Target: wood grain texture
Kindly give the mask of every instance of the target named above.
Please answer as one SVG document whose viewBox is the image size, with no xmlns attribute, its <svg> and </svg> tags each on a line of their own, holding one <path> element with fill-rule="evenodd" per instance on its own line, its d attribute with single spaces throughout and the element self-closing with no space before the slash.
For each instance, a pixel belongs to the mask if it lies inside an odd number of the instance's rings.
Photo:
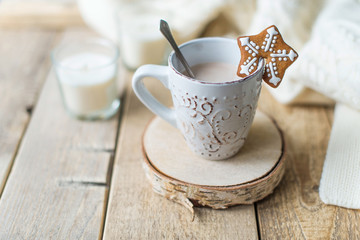
<svg viewBox="0 0 360 240">
<path fill-rule="evenodd" d="M 332 121 L 333 109 L 322 107 L 287 107 L 276 103 L 265 89 L 262 93 L 259 104 L 261 110 L 273 116 L 280 126 L 284 131 L 288 152 L 287 165 L 287 169 L 283 180 L 275 191 L 273 195 L 261 201 L 256 204 L 259 221 L 260 232 L 262 239 L 360 239 L 360 210 L 351 210 L 333 206 L 329 206 L 322 203 L 318 194 L 318 190 L 323 164 L 325 157 Z"/>
<path fill-rule="evenodd" d="M 47 73 L 50 64 L 48 56 L 56 38 L 56 33 L 53 31 L 40 31 L 35 29 L 19 30 L 0 30 L 0 104 L 0 196 L 5 183 L 18 147 L 29 120 L 31 112 Z"/>
<path fill-rule="evenodd" d="M 81 26 L 85 26 L 79 11 L 75 0 L 56 1 L 46 0 L 3 0 L 0 9 L 0 27 L 5 28 L 36 27 L 56 29 L 63 29 L 68 27 Z"/>
<path fill-rule="evenodd" d="M 227 210 L 212 210 L 207 208 L 197 209 L 197 216 L 193 223 L 186 209 L 152 192 L 151 186 L 147 181 L 142 167 L 141 138 L 146 125 L 153 116 L 140 102 L 129 87 L 121 130 L 115 161 L 104 232 L 104 239 L 222 239 L 257 239 L 257 229 L 253 205 L 234 207 Z M 167 105 L 171 104 L 170 97 L 166 89 L 160 85 L 160 81 L 149 81 L 151 89 L 155 96 Z"/>
<path fill-rule="evenodd" d="M 13 167 L 1 198 L 0 205 L 0 239 L 96 239 L 101 235 L 102 229 L 104 209 L 107 196 L 108 173 L 114 150 L 118 119 L 116 117 L 108 121 L 96 122 L 84 122 L 73 119 L 68 116 L 63 108 L 57 83 L 52 72 L 46 82 L 21 145 Z"/>
</svg>

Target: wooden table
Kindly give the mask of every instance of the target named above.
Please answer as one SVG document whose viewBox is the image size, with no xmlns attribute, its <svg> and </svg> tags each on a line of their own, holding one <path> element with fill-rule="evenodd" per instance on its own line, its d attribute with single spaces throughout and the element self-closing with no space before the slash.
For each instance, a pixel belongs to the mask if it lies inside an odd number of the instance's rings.
<svg viewBox="0 0 360 240">
<path fill-rule="evenodd" d="M 333 107 L 283 106 L 276 102 L 263 87 L 259 107 L 264 112 L 272 116 L 284 132 L 287 146 L 287 168 L 284 178 L 272 195 L 255 204 L 239 206 L 224 210 L 214 210 L 207 208 L 197 208 L 194 222 L 190 222 L 190 216 L 185 208 L 155 194 L 146 180 L 141 164 L 141 136 L 147 123 L 154 116 L 137 99 L 130 87 L 131 73 L 123 70 L 120 78 L 128 84 L 121 105 L 121 112 L 109 121 L 85 122 L 71 119 L 63 109 L 57 84 L 51 69 L 49 54 L 52 48 L 64 38 L 76 38 L 93 34 L 86 29 L 45 30 L 41 28 L 32 27 L 17 29 L 0 29 L 0 213 L 0 239 L 171 239 L 360 239 L 360 211 L 325 205 L 319 200 L 318 189 L 333 117 Z M 149 86 L 162 101 L 171 104 L 168 93 L 154 80 Z"/>
</svg>

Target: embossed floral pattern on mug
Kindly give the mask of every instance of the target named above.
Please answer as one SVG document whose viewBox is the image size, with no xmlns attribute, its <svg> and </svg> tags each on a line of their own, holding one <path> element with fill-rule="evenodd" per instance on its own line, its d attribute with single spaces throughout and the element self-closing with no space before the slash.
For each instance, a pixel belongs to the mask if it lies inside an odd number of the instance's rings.
<svg viewBox="0 0 360 240">
<path fill-rule="evenodd" d="M 245 92 L 239 95 L 220 97 L 201 97 L 187 93 L 183 95 L 181 90 L 172 88 L 174 105 L 177 110 L 177 115 L 179 124 L 179 128 L 184 136 L 190 148 L 195 152 L 207 158 L 227 158 L 237 153 L 245 141 L 250 128 L 248 126 L 252 123 L 257 105 L 257 101 L 261 90 L 261 78 L 255 91 Z M 249 97 L 253 99 L 253 104 L 242 101 L 245 97 Z"/>
</svg>

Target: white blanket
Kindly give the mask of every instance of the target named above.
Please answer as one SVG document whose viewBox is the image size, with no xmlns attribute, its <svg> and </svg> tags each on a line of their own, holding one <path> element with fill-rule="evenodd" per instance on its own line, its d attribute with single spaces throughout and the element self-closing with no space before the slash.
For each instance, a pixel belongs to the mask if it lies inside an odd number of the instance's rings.
<svg viewBox="0 0 360 240">
<path fill-rule="evenodd" d="M 306 43 L 300 52 L 298 60 L 287 73 L 287 77 L 314 89 L 335 100 L 338 102 L 345 103 L 356 109 L 360 109 L 360 10 L 360 3 L 353 1 L 348 1 L 344 0 L 340 2 L 334 2 L 330 4 L 322 11 L 314 25 L 310 40 Z"/>
</svg>

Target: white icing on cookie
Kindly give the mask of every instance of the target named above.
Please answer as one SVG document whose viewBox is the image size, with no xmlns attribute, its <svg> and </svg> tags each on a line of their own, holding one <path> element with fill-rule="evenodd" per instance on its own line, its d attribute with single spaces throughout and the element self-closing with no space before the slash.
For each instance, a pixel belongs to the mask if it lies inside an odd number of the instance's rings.
<svg viewBox="0 0 360 240">
<path fill-rule="evenodd" d="M 249 70 L 252 65 L 256 62 L 257 58 L 255 58 L 257 57 L 253 58 L 250 62 L 245 65 L 241 65 L 241 69 L 240 73 L 248 75 L 250 74 Z"/>
<path fill-rule="evenodd" d="M 278 34 L 279 34 L 275 29 L 273 26 L 272 28 L 270 28 L 266 31 L 269 33 L 265 36 L 268 38 L 265 39 L 266 43 L 265 50 L 264 50 L 266 53 L 269 49 L 273 40 L 273 37 Z"/>
<path fill-rule="evenodd" d="M 278 52 L 278 53 L 273 54 L 275 53 L 270 54 L 270 56 L 274 58 L 278 57 L 279 58 L 283 57 L 288 57 L 291 61 L 295 61 L 294 60 L 297 56 L 297 54 L 292 50 L 290 50 L 290 51 L 287 55 L 286 50 L 278 50 Z M 281 52 L 280 54 L 279 51 L 281 51 Z M 285 58 L 283 59 L 286 60 Z"/>
<path fill-rule="evenodd" d="M 249 37 L 243 37 L 245 38 L 240 38 L 241 45 L 243 46 L 247 46 L 251 49 L 257 54 L 258 54 L 258 52 L 255 47 L 251 45 L 249 41 Z"/>
<path fill-rule="evenodd" d="M 271 64 L 269 64 L 269 66 L 271 74 L 271 80 L 270 78 L 269 82 L 275 85 L 276 87 L 277 85 L 281 80 L 279 77 L 276 77 L 277 72 L 274 72 L 273 65 Z"/>
</svg>

